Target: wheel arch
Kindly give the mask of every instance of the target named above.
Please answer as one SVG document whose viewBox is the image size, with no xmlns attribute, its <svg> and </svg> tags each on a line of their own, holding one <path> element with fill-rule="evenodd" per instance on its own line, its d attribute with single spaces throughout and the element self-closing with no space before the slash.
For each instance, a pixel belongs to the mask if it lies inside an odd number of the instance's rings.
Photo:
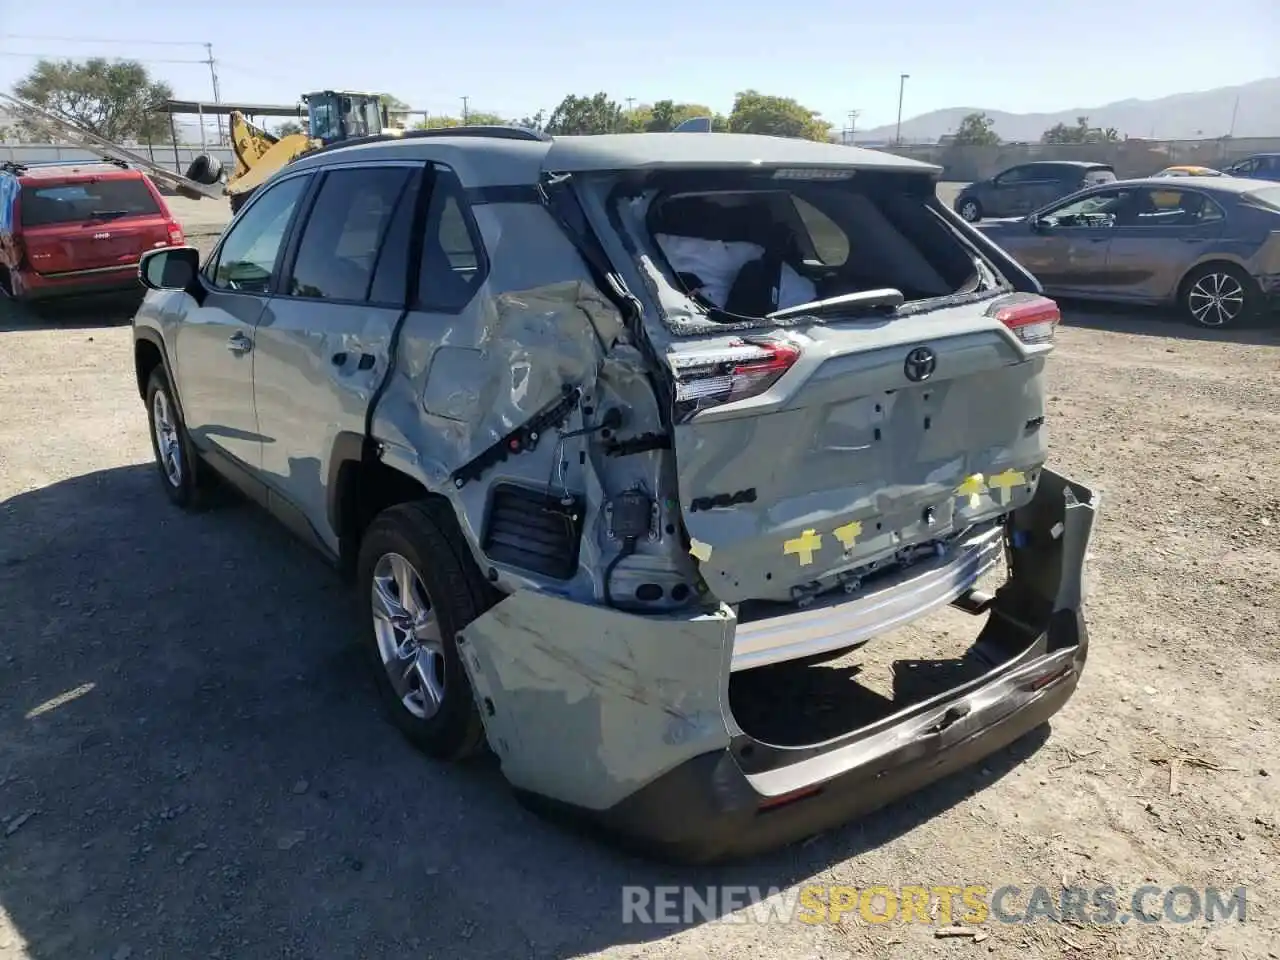
<svg viewBox="0 0 1280 960">
<path fill-rule="evenodd" d="M 134 358 L 136 383 L 140 398 L 145 401 L 148 382 L 153 371 L 158 367 L 162 368 L 168 381 L 171 395 L 179 414 L 185 422 L 185 415 L 178 386 L 163 338 L 158 331 L 144 326 L 134 330 Z"/>
<path fill-rule="evenodd" d="M 362 536 L 376 516 L 390 506 L 410 501 L 435 501 L 448 504 L 452 514 L 452 503 L 442 494 L 430 490 L 418 479 L 380 459 L 378 442 L 355 432 L 344 431 L 335 438 L 329 462 L 327 505 L 328 521 L 338 538 L 340 568 L 347 575 L 354 575 Z"/>
<path fill-rule="evenodd" d="M 1179 278 L 1178 282 L 1174 289 L 1174 304 L 1180 304 L 1185 294 L 1189 280 L 1194 275 L 1206 267 L 1220 265 L 1231 267 L 1238 271 L 1243 273 L 1256 284 L 1244 261 L 1227 253 L 1217 252 L 1204 256 L 1187 268 Z"/>
</svg>

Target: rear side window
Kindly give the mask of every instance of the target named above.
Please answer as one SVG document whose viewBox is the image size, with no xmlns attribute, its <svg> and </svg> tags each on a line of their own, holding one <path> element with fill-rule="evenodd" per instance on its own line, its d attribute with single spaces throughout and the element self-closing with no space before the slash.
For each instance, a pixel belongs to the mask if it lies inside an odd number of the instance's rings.
<svg viewBox="0 0 1280 960">
<path fill-rule="evenodd" d="M 142 179 L 110 179 L 95 182 L 25 186 L 22 191 L 20 204 L 22 225 L 31 227 L 133 216 L 159 216 L 161 211 L 154 195 Z"/>
<path fill-rule="evenodd" d="M 437 168 L 427 216 L 419 280 L 419 303 L 422 309 L 431 311 L 454 312 L 462 309 L 472 298 L 484 279 L 485 262 L 478 232 L 471 217 L 462 186 L 456 175 L 448 169 Z"/>
<path fill-rule="evenodd" d="M 1087 171 L 1083 179 L 1084 186 L 1091 186 L 1104 183 L 1116 182 L 1117 178 L 1114 171 L 1105 169 L 1096 169 Z"/>
<path fill-rule="evenodd" d="M 404 167 L 369 167 L 331 171 L 325 178 L 304 227 L 286 294 L 296 297 L 364 303 L 369 297 L 383 240 L 406 191 L 414 171 Z"/>
<path fill-rule="evenodd" d="M 794 195 L 792 200 L 798 214 L 809 236 L 812 246 L 820 261 L 827 266 L 839 266 L 845 263 L 848 258 L 850 248 L 848 236 L 831 218 L 807 201 Z"/>
</svg>

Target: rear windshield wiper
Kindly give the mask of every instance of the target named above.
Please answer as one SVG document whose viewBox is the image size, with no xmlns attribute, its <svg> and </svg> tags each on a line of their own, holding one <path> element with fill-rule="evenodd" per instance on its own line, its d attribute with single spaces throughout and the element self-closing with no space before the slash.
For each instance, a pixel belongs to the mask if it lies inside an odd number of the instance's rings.
<svg viewBox="0 0 1280 960">
<path fill-rule="evenodd" d="M 906 301 L 902 291 L 891 288 L 885 288 L 841 295 L 809 302 L 775 311 L 767 315 L 766 320 L 782 319 L 804 315 L 820 315 L 834 313 L 846 314 L 885 310 L 896 310 Z"/>
<path fill-rule="evenodd" d="M 106 219 L 128 215 L 132 211 L 126 210 L 95 210 L 90 213 L 91 219 Z"/>
</svg>

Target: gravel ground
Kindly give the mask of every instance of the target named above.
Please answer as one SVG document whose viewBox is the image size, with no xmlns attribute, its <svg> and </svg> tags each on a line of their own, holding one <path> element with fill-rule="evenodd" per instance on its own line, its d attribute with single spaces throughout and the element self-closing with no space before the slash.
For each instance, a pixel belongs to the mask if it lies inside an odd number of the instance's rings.
<svg viewBox="0 0 1280 960">
<path fill-rule="evenodd" d="M 1279 813 L 1280 545 L 1280 335 L 1263 330 L 1208 337 L 1160 316 L 1071 310 L 1050 370 L 1053 464 L 1103 491 L 1092 557 L 1091 658 L 1078 694 L 1050 725 L 977 767 L 850 826 L 764 858 L 717 870 L 683 871 L 639 862 L 542 822 L 514 803 L 492 761 L 443 768 L 418 757 L 384 720 L 352 640 L 364 626 L 334 574 L 255 509 L 233 501 L 197 517 L 171 509 L 158 487 L 131 365 L 127 312 L 37 319 L 0 307 L 0 958 L 569 957 L 1047 957 L 1274 958 L 1280 955 Z M 741 925 L 727 919 L 656 927 L 621 922 L 622 884 L 811 884 L 1019 885 L 1059 891 L 1062 886 L 1249 887 L 1245 923 L 984 924 L 979 935 L 935 940 L 936 924 L 869 923 Z M 219 206 L 175 203 L 195 240 L 206 244 L 222 220 Z"/>
</svg>

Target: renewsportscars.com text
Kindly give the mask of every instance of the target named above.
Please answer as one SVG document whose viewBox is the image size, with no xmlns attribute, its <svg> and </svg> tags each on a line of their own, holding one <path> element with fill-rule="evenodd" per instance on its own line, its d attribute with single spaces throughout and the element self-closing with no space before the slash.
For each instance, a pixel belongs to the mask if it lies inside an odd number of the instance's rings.
<svg viewBox="0 0 1280 960">
<path fill-rule="evenodd" d="M 1246 887 L 1229 888 L 1143 885 L 1126 892 L 1112 885 L 1061 887 L 969 884 L 955 885 L 854 886 L 809 884 L 784 891 L 776 887 L 728 886 L 698 888 L 674 886 L 622 887 L 623 923 L 676 924 L 715 920 L 743 923 L 838 923 L 847 918 L 869 923 L 1006 924 L 1072 920 L 1100 925 L 1245 921 L 1247 909 Z"/>
</svg>

